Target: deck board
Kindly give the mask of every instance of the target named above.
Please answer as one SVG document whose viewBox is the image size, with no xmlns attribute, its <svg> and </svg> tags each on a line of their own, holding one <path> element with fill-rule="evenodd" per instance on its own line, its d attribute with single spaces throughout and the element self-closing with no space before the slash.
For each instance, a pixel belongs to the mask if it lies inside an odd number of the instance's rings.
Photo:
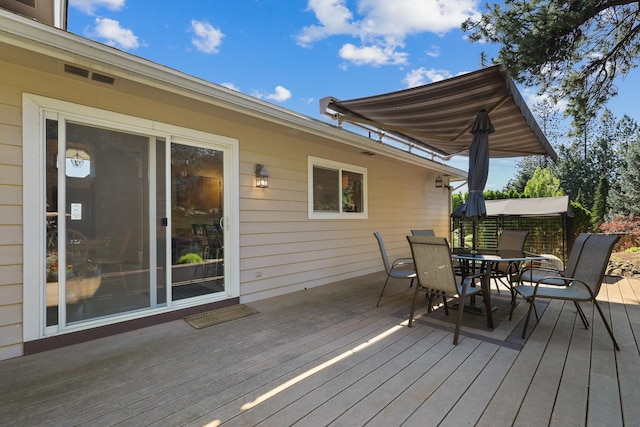
<svg viewBox="0 0 640 427">
<path fill-rule="evenodd" d="M 390 281 L 380 307 L 374 307 L 385 275 L 375 274 L 251 303 L 260 313 L 197 331 L 182 320 L 50 351 L 0 362 L 0 425 L 120 425 L 197 426 L 208 425 L 323 425 L 344 426 L 373 425 L 467 425 L 490 426 L 533 425 L 634 425 L 640 417 L 640 388 L 636 387 L 640 371 L 640 352 L 636 338 L 640 332 L 640 280 L 607 278 L 599 298 L 623 351 L 615 352 L 599 315 L 590 304 L 582 304 L 592 327 L 584 329 L 573 305 L 552 300 L 521 351 L 482 336 L 463 332 L 458 346 L 452 346 L 452 331 L 418 321 L 409 329 L 403 316 L 414 294 L 407 281 Z"/>
</svg>

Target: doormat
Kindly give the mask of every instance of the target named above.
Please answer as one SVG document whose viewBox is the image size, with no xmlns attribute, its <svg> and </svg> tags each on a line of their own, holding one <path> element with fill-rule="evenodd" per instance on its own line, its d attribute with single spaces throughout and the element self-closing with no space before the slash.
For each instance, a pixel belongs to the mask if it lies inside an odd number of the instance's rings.
<svg viewBox="0 0 640 427">
<path fill-rule="evenodd" d="M 258 311 L 253 308 L 243 304 L 239 304 L 231 306 L 209 311 L 188 316 L 183 319 L 194 328 L 199 329 L 237 319 L 259 313 Z"/>
</svg>

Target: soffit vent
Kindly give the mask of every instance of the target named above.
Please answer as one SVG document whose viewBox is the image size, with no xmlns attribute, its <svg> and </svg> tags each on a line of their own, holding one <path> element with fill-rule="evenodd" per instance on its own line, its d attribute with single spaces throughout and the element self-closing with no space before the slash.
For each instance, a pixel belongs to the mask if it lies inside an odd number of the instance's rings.
<svg viewBox="0 0 640 427">
<path fill-rule="evenodd" d="M 16 1 L 30 7 L 35 8 L 36 6 L 36 1 L 34 0 L 14 0 Z"/>
<path fill-rule="evenodd" d="M 68 64 L 64 64 L 64 72 L 70 74 L 80 77 L 85 78 L 89 78 L 93 81 L 99 82 L 111 85 L 115 85 L 115 78 L 113 77 L 91 71 L 83 68 Z"/>
<path fill-rule="evenodd" d="M 74 66 L 73 65 L 65 64 L 64 67 L 64 71 L 67 73 L 75 75 L 80 77 L 87 78 L 89 77 L 89 70 Z"/>
<path fill-rule="evenodd" d="M 115 82 L 115 78 L 94 72 L 91 76 L 91 80 L 101 82 L 106 84 L 113 85 Z"/>
</svg>

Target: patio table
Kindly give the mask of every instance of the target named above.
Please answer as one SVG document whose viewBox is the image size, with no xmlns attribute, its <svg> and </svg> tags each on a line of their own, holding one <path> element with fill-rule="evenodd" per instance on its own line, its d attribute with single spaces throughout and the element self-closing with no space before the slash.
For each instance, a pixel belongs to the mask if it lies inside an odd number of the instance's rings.
<svg viewBox="0 0 640 427">
<path fill-rule="evenodd" d="M 488 299 L 488 306 L 492 307 L 491 302 L 490 283 L 492 266 L 501 262 L 516 263 L 520 264 L 525 262 L 546 260 L 545 256 L 522 251 L 504 250 L 500 251 L 496 250 L 487 250 L 471 251 L 467 249 L 455 248 L 452 251 L 452 259 L 462 261 L 469 265 L 464 269 L 475 269 L 479 263 L 480 272 L 483 273 L 482 284 L 484 292 L 482 297 Z M 471 307 L 464 308 L 477 313 L 482 311 L 482 307 L 477 307 L 472 303 Z M 487 326 L 493 329 L 493 317 L 490 312 L 487 318 Z"/>
</svg>

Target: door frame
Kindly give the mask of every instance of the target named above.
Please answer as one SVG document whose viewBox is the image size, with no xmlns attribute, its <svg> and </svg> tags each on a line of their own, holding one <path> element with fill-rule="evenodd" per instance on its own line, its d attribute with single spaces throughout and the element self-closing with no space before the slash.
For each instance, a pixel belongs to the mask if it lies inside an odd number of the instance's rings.
<svg viewBox="0 0 640 427">
<path fill-rule="evenodd" d="M 239 278 L 239 140 L 225 136 L 113 112 L 32 94 L 24 93 L 22 97 L 23 175 L 23 334 L 25 342 L 56 335 L 78 331 L 218 301 L 238 297 L 240 293 Z M 170 303 L 165 306 L 141 310 L 66 326 L 62 332 L 59 328 L 54 332 L 46 329 L 45 309 L 46 303 L 46 278 L 44 254 L 46 246 L 45 213 L 46 209 L 45 142 L 45 116 L 51 117 L 52 113 L 76 122 L 164 139 L 168 145 L 173 141 L 192 141 L 197 144 L 203 144 L 225 152 L 224 178 L 225 182 L 224 203 L 224 224 L 226 237 L 225 282 L 225 292 L 213 295 L 207 299 Z M 168 208 L 171 202 L 170 194 L 166 201 Z"/>
</svg>

